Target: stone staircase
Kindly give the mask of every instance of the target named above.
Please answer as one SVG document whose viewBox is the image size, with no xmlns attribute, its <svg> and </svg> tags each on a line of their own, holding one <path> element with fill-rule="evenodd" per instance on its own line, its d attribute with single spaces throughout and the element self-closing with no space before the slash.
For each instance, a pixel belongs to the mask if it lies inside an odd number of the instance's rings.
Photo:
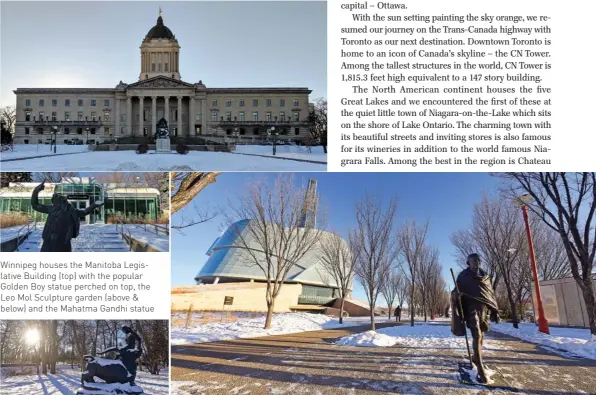
<svg viewBox="0 0 596 395">
<path fill-rule="evenodd" d="M 125 241 L 117 231 L 115 225 L 101 224 L 95 224 L 91 225 L 81 225 L 79 236 L 72 240 L 72 248 L 73 252 L 127 252 L 131 249 Z M 18 247 L 17 251 L 26 252 L 36 252 L 40 251 L 43 241 L 41 237 L 43 226 L 39 226 L 36 230 L 32 232 L 26 240 Z"/>
</svg>

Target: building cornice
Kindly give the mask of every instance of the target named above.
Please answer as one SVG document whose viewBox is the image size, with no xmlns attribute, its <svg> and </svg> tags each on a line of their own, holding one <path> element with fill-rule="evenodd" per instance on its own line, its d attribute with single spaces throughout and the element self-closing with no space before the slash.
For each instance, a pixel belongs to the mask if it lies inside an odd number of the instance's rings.
<svg viewBox="0 0 596 395">
<path fill-rule="evenodd" d="M 74 94 L 79 93 L 83 94 L 88 93 L 107 93 L 112 94 L 118 91 L 117 89 L 113 88 L 18 88 L 15 90 L 13 90 L 13 93 L 18 94 L 34 94 L 38 93 L 43 94 L 50 93 L 72 93 Z"/>
<path fill-rule="evenodd" d="M 283 87 L 259 88 L 207 88 L 204 90 L 208 93 L 240 93 L 244 94 L 249 93 L 290 93 L 309 94 L 313 91 L 307 88 Z"/>
</svg>

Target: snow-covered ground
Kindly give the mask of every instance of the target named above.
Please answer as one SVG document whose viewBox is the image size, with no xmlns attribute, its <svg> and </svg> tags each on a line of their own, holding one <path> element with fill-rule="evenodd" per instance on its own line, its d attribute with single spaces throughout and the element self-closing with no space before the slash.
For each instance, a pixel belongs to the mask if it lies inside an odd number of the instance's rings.
<svg viewBox="0 0 596 395">
<path fill-rule="evenodd" d="M 284 146 L 276 146 L 276 154 L 275 156 L 287 158 L 327 162 L 327 155 L 322 146 L 310 147 L 310 148 L 302 146 Z M 238 145 L 235 151 L 236 153 L 251 154 L 270 156 L 274 156 L 272 151 L 272 146 L 264 146 Z"/>
<path fill-rule="evenodd" d="M 590 329 L 550 327 L 550 335 L 548 335 L 538 332 L 538 327 L 532 323 L 519 323 L 519 329 L 513 328 L 512 324 L 509 323 L 491 324 L 491 329 L 497 332 L 503 333 L 533 343 L 542 345 L 546 348 L 559 353 L 566 352 L 582 357 L 596 360 L 596 341 L 590 341 Z"/>
<path fill-rule="evenodd" d="M 347 346 L 388 347 L 396 345 L 406 347 L 435 349 L 439 348 L 460 349 L 466 349 L 465 337 L 456 337 L 451 332 L 450 326 L 446 325 L 416 323 L 413 327 L 407 324 L 379 329 L 376 331 L 369 331 L 344 337 L 338 340 L 335 344 Z M 486 339 L 485 344 L 485 349 L 506 349 L 505 345 L 498 341 L 490 339 Z"/>
<path fill-rule="evenodd" d="M 232 153 L 216 152 L 190 151 L 186 156 L 175 153 L 167 154 L 157 154 L 153 151 L 140 155 L 132 151 L 91 151 L 81 155 L 66 155 L 29 159 L 21 161 L 14 161 L 2 162 L 2 171 L 14 171 L 26 169 L 30 171 L 71 171 L 75 169 L 79 171 L 157 171 L 180 170 L 223 171 L 266 171 L 270 170 L 281 171 L 326 171 L 326 164 L 311 163 L 265 157 L 241 155 Z M 309 159 L 319 161 L 326 161 L 326 154 L 286 153 L 290 155 L 299 155 L 299 159 Z M 18 146 L 15 152 L 2 153 L 2 160 L 23 157 L 18 155 L 25 146 Z M 246 153 L 260 153 L 262 146 L 243 146 L 242 150 Z M 71 148 L 78 148 L 82 146 L 58 146 L 58 153 L 66 153 Z M 37 156 L 33 152 L 30 156 Z M 26 149 L 21 153 L 26 154 Z"/>
<path fill-rule="evenodd" d="M 271 329 L 264 330 L 265 315 L 257 318 L 242 318 L 232 323 L 217 322 L 193 326 L 187 329 L 182 326 L 172 326 L 171 335 L 171 344 L 176 345 L 208 342 L 274 335 L 329 329 L 345 326 L 361 325 L 370 321 L 367 317 L 358 317 L 350 319 L 344 319 L 344 324 L 339 324 L 338 319 L 320 314 L 301 313 L 287 313 L 273 314 Z"/>
<path fill-rule="evenodd" d="M 125 252 L 130 251 L 130 248 L 120 234 L 121 229 L 115 225 L 111 224 L 92 224 L 90 225 L 81 225 L 78 238 L 72 240 L 72 250 L 76 252 L 84 251 L 97 252 Z M 150 231 L 146 231 L 141 225 L 125 224 L 124 227 L 130 231 L 132 237 L 140 241 L 150 245 L 159 250 L 165 252 L 169 251 L 169 236 L 163 233 L 157 234 Z M 38 223 L 36 230 L 32 232 L 28 238 L 19 246 L 18 251 L 23 252 L 39 252 L 43 243 L 42 234 L 44 223 Z"/>
<path fill-rule="evenodd" d="M 0 152 L 0 160 L 3 160 L 32 157 L 48 155 L 54 155 L 53 148 L 50 151 L 50 145 L 40 144 L 16 144 L 13 151 Z M 87 145 L 58 145 L 56 154 L 75 153 L 85 152 L 88 151 Z"/>
<path fill-rule="evenodd" d="M 53 375 L 22 375 L 8 376 L 4 368 L 2 374 L 2 379 L 0 385 L 0 393 L 3 395 L 56 395 L 60 394 L 69 395 L 75 395 L 80 386 L 80 379 L 81 373 L 79 369 L 71 369 L 70 366 L 57 366 L 57 374 Z M 168 370 L 162 370 L 159 375 L 152 375 L 143 371 L 138 371 L 137 374 L 136 384 L 141 387 L 146 395 L 167 395 L 169 392 L 169 375 Z"/>
<path fill-rule="evenodd" d="M 23 229 L 25 225 L 18 225 L 13 227 L 1 228 L 0 231 L 0 243 L 4 243 L 5 242 L 16 238 L 25 234 L 25 229 Z"/>
</svg>

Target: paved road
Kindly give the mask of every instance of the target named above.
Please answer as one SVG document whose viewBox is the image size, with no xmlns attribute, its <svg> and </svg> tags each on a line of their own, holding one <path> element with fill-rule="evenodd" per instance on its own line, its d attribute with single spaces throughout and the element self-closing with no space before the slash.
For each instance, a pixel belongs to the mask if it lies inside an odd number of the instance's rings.
<svg viewBox="0 0 596 395">
<path fill-rule="evenodd" d="M 488 394 L 493 393 L 480 387 L 464 387 L 458 382 L 457 363 L 464 359 L 464 350 L 392 347 L 384 348 L 345 347 L 332 345 L 333 339 L 368 330 L 368 325 L 341 329 L 306 332 L 295 334 L 178 346 L 172 346 L 172 380 L 186 382 L 180 388 L 191 394 L 313 394 L 317 395 L 398 393 L 403 394 Z M 490 349 L 486 351 L 487 363 L 497 366 L 514 389 L 519 389 L 519 393 L 545 395 L 596 394 L 596 361 L 564 357 L 508 336 L 493 333 L 489 336 L 512 350 L 496 352 Z M 378 328 L 394 324 L 380 324 Z"/>
</svg>

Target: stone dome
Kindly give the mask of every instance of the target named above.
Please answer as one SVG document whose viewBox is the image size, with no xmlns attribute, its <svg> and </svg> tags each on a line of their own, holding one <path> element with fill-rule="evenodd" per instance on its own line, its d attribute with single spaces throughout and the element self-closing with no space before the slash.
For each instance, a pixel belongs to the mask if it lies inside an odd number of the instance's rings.
<svg viewBox="0 0 596 395">
<path fill-rule="evenodd" d="M 174 35 L 170 29 L 164 25 L 163 20 L 160 15 L 157 20 L 157 24 L 150 29 L 145 38 L 146 40 L 157 39 L 175 39 Z"/>
</svg>

